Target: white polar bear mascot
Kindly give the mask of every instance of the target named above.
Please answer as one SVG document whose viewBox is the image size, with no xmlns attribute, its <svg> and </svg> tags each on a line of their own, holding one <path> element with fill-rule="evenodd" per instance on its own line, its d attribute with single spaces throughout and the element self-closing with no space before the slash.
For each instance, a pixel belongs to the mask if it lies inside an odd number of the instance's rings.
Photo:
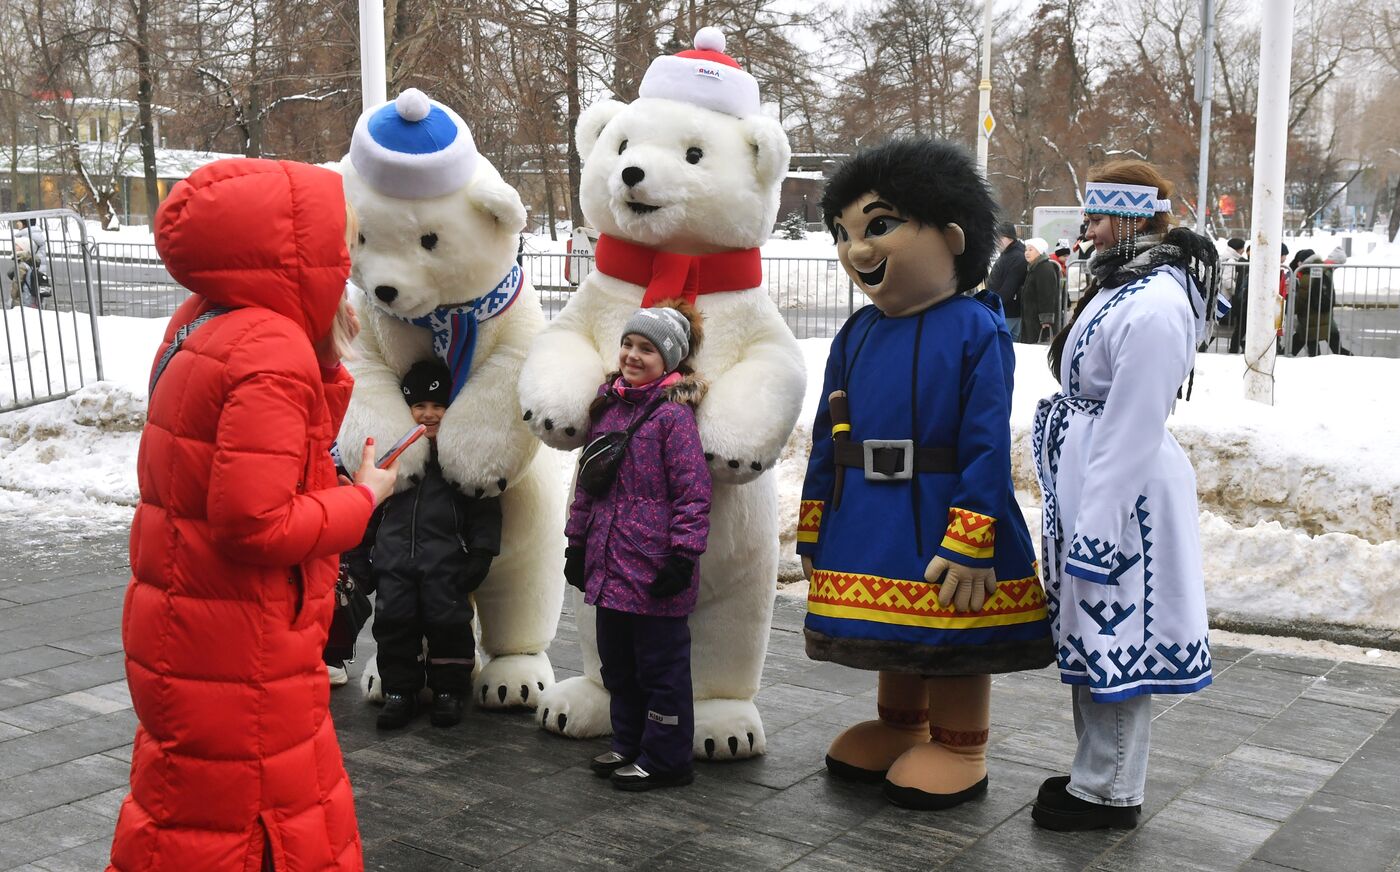
<svg viewBox="0 0 1400 872">
<path fill-rule="evenodd" d="M 697 33 L 696 50 L 659 58 L 649 67 L 633 104 L 605 100 L 582 113 L 577 138 L 585 162 L 579 202 L 587 219 L 600 233 L 594 270 L 530 350 L 520 381 L 521 404 L 532 430 L 548 444 L 565 450 L 579 446 L 587 430 L 589 403 L 616 361 L 623 324 L 638 307 L 678 296 L 693 300 L 704 317 L 705 340 L 695 364 L 711 387 L 696 416 L 714 483 L 708 550 L 700 562 L 700 600 L 690 619 L 697 758 L 744 758 L 763 753 L 766 738 L 753 699 L 759 689 L 776 587 L 778 528 L 774 465 L 799 415 L 806 381 L 801 351 L 763 287 L 759 249 L 772 229 L 791 150 L 779 121 L 760 115 L 757 82 L 724 53 L 724 35 L 713 27 Z M 575 596 L 586 673 L 546 690 L 537 709 L 544 728 L 578 738 L 610 732 L 609 697 L 600 680 L 594 610 Z"/>
<path fill-rule="evenodd" d="M 399 384 L 413 363 L 439 357 L 453 373 L 453 396 L 439 428 L 438 453 L 444 476 L 470 496 L 501 496 L 503 523 L 500 552 L 486 580 L 473 596 L 480 628 L 479 648 L 489 659 L 473 678 L 474 697 L 483 708 L 534 706 L 554 677 L 545 651 L 554 636 L 562 604 L 563 498 L 557 460 L 543 451 L 522 421 L 516 389 L 527 348 L 546 323 L 537 294 L 513 259 L 526 214 L 518 194 L 476 150 L 469 131 L 456 112 L 412 89 L 361 116 L 342 167 L 346 195 L 360 224 L 350 279 L 361 290 L 355 302 L 363 323 L 355 359 L 347 363 L 357 383 L 338 440 L 342 446 L 362 444 L 366 436 L 387 447 L 414 425 Z M 400 459 L 399 488 L 423 470 L 428 456 L 428 440 L 419 440 Z M 361 685 L 372 700 L 382 699 L 375 664 L 369 663 Z M 343 459 L 357 463 L 361 452 L 346 450 Z"/>
</svg>

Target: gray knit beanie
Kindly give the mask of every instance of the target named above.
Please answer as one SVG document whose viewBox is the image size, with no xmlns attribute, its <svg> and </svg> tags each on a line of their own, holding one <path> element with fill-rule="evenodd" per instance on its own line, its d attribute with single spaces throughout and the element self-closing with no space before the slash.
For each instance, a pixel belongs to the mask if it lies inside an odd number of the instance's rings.
<svg viewBox="0 0 1400 872">
<path fill-rule="evenodd" d="M 650 340 L 662 355 L 666 373 L 674 371 L 689 353 L 691 334 L 689 320 L 677 309 L 666 307 L 638 309 L 624 325 L 623 335 L 638 334 Z"/>
</svg>

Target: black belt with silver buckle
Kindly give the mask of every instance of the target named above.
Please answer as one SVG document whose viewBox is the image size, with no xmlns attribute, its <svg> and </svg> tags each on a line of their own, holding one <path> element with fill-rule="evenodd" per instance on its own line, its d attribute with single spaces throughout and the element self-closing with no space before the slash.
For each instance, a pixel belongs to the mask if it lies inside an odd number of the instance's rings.
<svg viewBox="0 0 1400 872">
<path fill-rule="evenodd" d="M 913 440 L 872 440 L 860 442 L 837 441 L 834 447 L 835 462 L 840 466 L 863 469 L 866 480 L 906 480 L 912 478 L 914 472 L 927 473 L 958 473 L 956 448 L 949 446 L 914 447 Z"/>
</svg>

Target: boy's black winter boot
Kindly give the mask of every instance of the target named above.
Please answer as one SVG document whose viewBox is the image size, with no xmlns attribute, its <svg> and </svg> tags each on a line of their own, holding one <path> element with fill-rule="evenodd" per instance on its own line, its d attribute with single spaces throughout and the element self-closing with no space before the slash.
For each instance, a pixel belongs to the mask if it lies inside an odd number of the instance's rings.
<svg viewBox="0 0 1400 872">
<path fill-rule="evenodd" d="M 417 714 L 417 693 L 409 692 L 386 691 L 384 698 L 384 705 L 377 719 L 377 728 L 382 729 L 399 729 L 411 722 Z"/>
<path fill-rule="evenodd" d="M 429 719 L 434 727 L 449 727 L 457 725 L 462 719 L 464 695 L 444 691 L 435 693 Z"/>
<path fill-rule="evenodd" d="M 638 792 L 655 789 L 687 785 L 693 782 L 693 770 L 688 770 L 672 773 L 650 773 L 634 762 L 618 769 L 611 774 L 611 780 L 615 788 L 625 791 Z"/>
<path fill-rule="evenodd" d="M 1056 831 L 1079 831 L 1108 828 L 1129 829 L 1137 826 L 1141 812 L 1141 806 L 1110 806 L 1093 803 L 1080 799 L 1067 791 L 1068 781 L 1061 785 L 1056 783 L 1059 779 L 1049 779 L 1043 785 L 1032 810 L 1033 821 L 1041 827 Z"/>
</svg>

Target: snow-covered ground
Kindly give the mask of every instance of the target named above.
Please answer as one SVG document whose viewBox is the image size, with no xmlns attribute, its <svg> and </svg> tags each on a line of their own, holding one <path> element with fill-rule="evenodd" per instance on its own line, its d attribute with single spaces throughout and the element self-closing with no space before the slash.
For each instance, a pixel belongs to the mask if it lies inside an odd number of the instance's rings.
<svg viewBox="0 0 1400 872">
<path fill-rule="evenodd" d="M 1239 356 L 1202 355 L 1198 360 L 1193 400 L 1179 403 L 1170 425 L 1197 467 L 1210 602 L 1217 614 L 1252 621 L 1311 620 L 1380 628 L 1400 628 L 1400 426 L 1400 405 L 1389 399 L 1400 376 L 1400 360 L 1334 356 L 1278 360 L 1275 407 L 1243 401 Z M 0 415 L 0 510 L 27 522 L 11 525 L 10 535 L 48 539 L 57 527 L 80 533 L 127 523 L 136 498 L 135 458 L 145 407 L 145 382 L 165 321 L 102 316 L 99 320 L 105 380 L 85 387 L 66 399 Z M 1013 421 L 1014 473 L 1024 512 L 1033 531 L 1039 528 L 1039 499 L 1027 446 L 1035 401 L 1054 390 L 1041 347 L 1019 346 Z M 829 340 L 802 340 L 811 378 L 804 413 L 779 465 L 785 580 L 797 578 L 793 531 L 810 430 Z M 70 372 L 76 372 L 81 348 L 85 378 L 92 379 L 91 345 L 68 341 L 63 350 Z M 0 395 L 23 382 L 30 364 L 21 359 L 17 370 L 0 358 Z M 85 340 L 88 318 L 78 317 L 78 335 Z M 800 584 L 787 592 L 800 596 Z"/>
</svg>

